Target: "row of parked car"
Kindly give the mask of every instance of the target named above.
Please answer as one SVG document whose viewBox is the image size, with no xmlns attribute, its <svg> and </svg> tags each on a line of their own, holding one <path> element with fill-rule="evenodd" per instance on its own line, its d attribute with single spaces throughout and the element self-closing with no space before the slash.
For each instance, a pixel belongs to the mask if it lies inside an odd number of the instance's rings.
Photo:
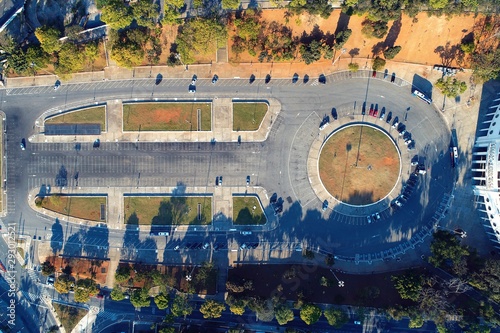
<svg viewBox="0 0 500 333">
<path fill-rule="evenodd" d="M 417 174 L 413 173 L 410 176 L 410 177 L 403 188 L 402 193 L 402 194 L 397 197 L 392 203 L 391 206 L 395 209 L 402 207 L 404 203 L 406 203 L 409 198 L 413 192 L 418 183 L 419 178 L 418 178 Z"/>
<path fill-rule="evenodd" d="M 257 242 L 246 242 L 244 243 L 240 246 L 241 251 L 242 250 L 249 249 L 256 249 L 258 247 L 259 243 Z"/>
<path fill-rule="evenodd" d="M 212 248 L 215 251 L 221 250 L 227 248 L 227 244 L 218 242 L 211 244 L 212 243 L 207 242 L 203 243 L 195 242 L 193 243 L 186 243 L 183 245 L 178 245 L 174 247 L 174 251 L 178 251 L 182 248 L 181 247 L 185 250 L 205 250 L 209 249 L 212 244 Z"/>
<path fill-rule="evenodd" d="M 273 193 L 273 194 L 270 199 L 270 204 L 273 208 L 275 217 L 276 216 L 283 212 L 283 207 L 284 201 L 280 196 L 279 199 L 277 193 Z"/>
</svg>

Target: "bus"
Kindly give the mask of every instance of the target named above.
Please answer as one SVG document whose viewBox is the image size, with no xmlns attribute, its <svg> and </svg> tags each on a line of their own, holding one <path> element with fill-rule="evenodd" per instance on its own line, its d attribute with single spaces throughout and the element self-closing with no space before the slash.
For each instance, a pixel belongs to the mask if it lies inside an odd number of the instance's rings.
<svg viewBox="0 0 500 333">
<path fill-rule="evenodd" d="M 433 103 L 431 99 L 427 97 L 421 92 L 417 90 L 414 90 L 413 95 L 418 97 L 423 100 L 429 104 Z"/>
</svg>

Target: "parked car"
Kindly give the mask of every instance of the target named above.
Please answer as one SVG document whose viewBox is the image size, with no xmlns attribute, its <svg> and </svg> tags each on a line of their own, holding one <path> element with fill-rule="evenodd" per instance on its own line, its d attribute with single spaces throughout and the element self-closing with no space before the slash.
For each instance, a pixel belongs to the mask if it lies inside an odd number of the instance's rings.
<svg viewBox="0 0 500 333">
<path fill-rule="evenodd" d="M 384 119 L 386 112 L 385 108 L 382 108 L 380 116 L 380 118 L 378 119 L 382 120 Z"/>
<path fill-rule="evenodd" d="M 215 84 L 218 80 L 219 79 L 218 75 L 214 75 L 212 79 L 212 84 Z"/>
<path fill-rule="evenodd" d="M 209 243 L 205 243 L 203 246 L 204 251 L 205 250 L 209 248 L 210 244 Z"/>
<path fill-rule="evenodd" d="M 248 235 L 252 235 L 252 231 L 241 231 L 240 234 L 242 235 L 246 235 L 244 236 Z"/>
<path fill-rule="evenodd" d="M 322 205 L 322 211 L 326 211 L 328 208 L 329 204 L 327 200 L 324 200 L 323 204 Z"/>
<path fill-rule="evenodd" d="M 179 251 L 180 250 L 180 246 L 178 245 L 176 245 L 173 250 L 175 251 Z"/>
<path fill-rule="evenodd" d="M 195 85 L 197 80 L 197 75 L 193 75 L 191 85 Z"/>
<path fill-rule="evenodd" d="M 250 178 L 249 174 L 246 178 L 246 186 L 249 186 L 250 184 Z"/>
<path fill-rule="evenodd" d="M 20 147 L 22 151 L 23 149 L 23 152 L 26 148 L 26 142 L 24 138 L 23 138 L 20 143 Z"/>
<path fill-rule="evenodd" d="M 329 124 L 329 116 L 325 116 L 321 122 L 320 125 L 319 129 L 322 130 Z"/>
<path fill-rule="evenodd" d="M 370 217 L 368 214 L 367 219 L 368 224 L 371 224 L 372 222 L 372 220 L 371 215 Z"/>
<path fill-rule="evenodd" d="M 47 285 L 53 285 L 55 281 L 55 277 L 51 275 L 51 277 L 50 275 L 47 279 Z"/>
<path fill-rule="evenodd" d="M 373 116 L 374 110 L 373 104 L 371 104 L 369 111 L 369 116 Z"/>
<path fill-rule="evenodd" d="M 59 80 L 55 82 L 54 87 L 54 91 L 58 90 L 60 88 L 61 84 L 61 83 Z"/>
</svg>

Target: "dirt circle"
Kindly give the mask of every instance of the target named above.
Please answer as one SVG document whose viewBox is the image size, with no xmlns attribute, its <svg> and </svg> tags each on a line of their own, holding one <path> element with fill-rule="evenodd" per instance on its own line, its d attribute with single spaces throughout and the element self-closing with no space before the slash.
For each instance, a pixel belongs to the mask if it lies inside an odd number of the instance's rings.
<svg viewBox="0 0 500 333">
<path fill-rule="evenodd" d="M 353 125 L 339 130 L 331 135 L 323 145 L 320 154 L 318 169 L 320 178 L 326 190 L 334 197 L 341 202 L 352 205 L 368 205 L 379 201 L 387 196 L 391 192 L 399 178 L 401 165 L 399 152 L 390 137 L 380 130 L 370 126 L 360 125 Z"/>
</svg>

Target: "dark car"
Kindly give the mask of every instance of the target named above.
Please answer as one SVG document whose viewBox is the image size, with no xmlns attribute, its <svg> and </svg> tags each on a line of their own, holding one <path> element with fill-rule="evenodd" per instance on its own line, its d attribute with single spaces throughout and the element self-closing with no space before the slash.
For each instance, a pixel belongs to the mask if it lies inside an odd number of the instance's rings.
<svg viewBox="0 0 500 333">
<path fill-rule="evenodd" d="M 325 116 L 320 124 L 319 129 L 322 130 L 329 124 L 329 116 Z"/>
<path fill-rule="evenodd" d="M 394 73 L 392 73 L 391 79 L 391 83 L 394 83 L 395 82 L 396 74 Z"/>
<path fill-rule="evenodd" d="M 326 81 L 326 76 L 323 74 L 321 74 L 318 79 L 318 82 L 321 84 L 326 84 L 327 80 Z"/>
<path fill-rule="evenodd" d="M 384 106 L 381 110 L 380 119 L 381 120 L 383 120 L 385 116 L 386 111 Z"/>
<path fill-rule="evenodd" d="M 214 75 L 212 79 L 212 84 L 215 84 L 218 80 L 219 79 L 218 75 Z"/>
<path fill-rule="evenodd" d="M 249 186 L 250 184 L 250 176 L 247 176 L 246 179 L 246 185 Z"/>
<path fill-rule="evenodd" d="M 267 74 L 265 78 L 265 84 L 268 84 L 271 80 L 271 75 L 269 74 Z"/>
<path fill-rule="evenodd" d="M 336 109 L 334 108 L 332 108 L 331 115 L 332 113 L 332 117 L 335 121 L 336 120 L 338 119 L 338 115 Z"/>
<path fill-rule="evenodd" d="M 376 70 L 373 70 L 372 74 L 372 78 L 373 76 L 375 78 L 377 74 Z"/>
<path fill-rule="evenodd" d="M 328 208 L 329 204 L 327 200 L 324 200 L 323 204 L 322 205 L 322 211 L 326 211 Z"/>
<path fill-rule="evenodd" d="M 255 75 L 252 74 L 249 79 L 249 84 L 252 84 L 255 80 L 256 79 Z"/>
<path fill-rule="evenodd" d="M 219 186 L 219 177 L 217 176 L 215 180 L 215 185 L 218 186 Z"/>
<path fill-rule="evenodd" d="M 389 124 L 392 119 L 392 112 L 389 112 L 386 119 L 386 123 L 387 123 Z"/>
<path fill-rule="evenodd" d="M 20 146 L 21 150 L 25 150 L 26 148 L 26 140 L 23 138 L 20 143 Z"/>
<path fill-rule="evenodd" d="M 193 75 L 191 85 L 195 85 L 197 80 L 197 75 Z"/>
<path fill-rule="evenodd" d="M 155 85 L 159 85 L 162 81 L 163 77 L 161 74 L 159 74 L 156 76 Z"/>
<path fill-rule="evenodd" d="M 277 202 L 278 197 L 277 193 L 273 193 L 273 194 L 270 199 L 270 204 L 273 204 Z"/>
<path fill-rule="evenodd" d="M 296 73 L 295 73 L 292 78 L 292 83 L 294 83 L 294 84 L 298 82 L 299 79 L 299 75 Z"/>
<path fill-rule="evenodd" d="M 93 144 L 93 148 L 99 148 L 100 146 L 100 139 L 96 139 Z"/>
</svg>

